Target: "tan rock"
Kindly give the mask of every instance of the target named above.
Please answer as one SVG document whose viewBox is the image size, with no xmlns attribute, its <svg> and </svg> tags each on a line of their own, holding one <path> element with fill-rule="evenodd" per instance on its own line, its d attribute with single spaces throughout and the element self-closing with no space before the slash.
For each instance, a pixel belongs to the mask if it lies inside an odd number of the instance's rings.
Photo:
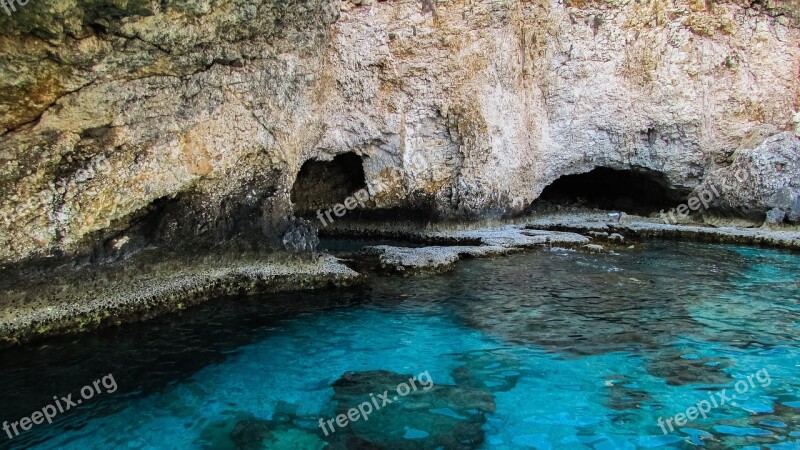
<svg viewBox="0 0 800 450">
<path fill-rule="evenodd" d="M 24 16 L 0 17 L 0 161 L 0 215 L 7 223 L 0 232 L 0 261 L 86 250 L 94 241 L 123 234 L 153 236 L 170 243 L 206 236 L 211 241 L 254 232 L 278 244 L 291 217 L 290 189 L 304 161 L 350 152 L 362 156 L 367 187 L 386 180 L 385 173 L 404 173 L 375 198 L 379 208 L 427 205 L 440 217 L 476 218 L 508 215 L 525 209 L 554 179 L 602 166 L 619 169 L 641 167 L 663 173 L 672 187 L 691 190 L 727 159 L 754 130 L 789 130 L 797 127 L 795 110 L 800 98 L 800 34 L 795 10 L 781 3 L 778 17 L 734 3 L 689 1 L 629 3 L 583 1 L 557 2 L 425 2 L 401 0 L 350 9 L 341 1 L 282 2 L 178 1 L 162 11 L 157 3 L 128 2 L 111 11 L 103 4 L 70 7 L 59 0 L 42 0 Z M 92 160 L 107 157 L 109 170 L 92 175 Z"/>
</svg>

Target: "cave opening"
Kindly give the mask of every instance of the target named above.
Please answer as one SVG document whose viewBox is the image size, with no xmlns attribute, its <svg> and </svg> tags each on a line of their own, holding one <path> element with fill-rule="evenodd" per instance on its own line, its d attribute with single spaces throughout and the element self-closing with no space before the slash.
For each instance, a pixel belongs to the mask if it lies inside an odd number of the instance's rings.
<svg viewBox="0 0 800 450">
<path fill-rule="evenodd" d="M 330 229 L 329 225 L 334 222 L 368 224 L 403 223 L 426 224 L 435 221 L 438 217 L 433 197 L 423 195 L 409 195 L 401 199 L 392 197 L 388 204 L 376 205 L 376 196 L 386 195 L 395 187 L 389 183 L 384 184 L 386 189 L 382 188 L 379 179 L 376 193 L 367 189 L 366 177 L 362 158 L 353 152 L 337 155 L 332 161 L 308 160 L 303 164 L 291 189 L 291 198 L 295 215 L 310 220 L 319 227 L 320 232 L 327 235 L 347 233 L 347 227 L 341 227 L 337 230 Z M 392 171 L 394 175 L 389 177 L 392 182 L 399 182 L 400 171 Z M 388 195 L 398 195 L 395 191 Z"/>
<path fill-rule="evenodd" d="M 620 170 L 603 167 L 599 167 L 585 173 L 562 176 L 546 187 L 538 200 L 551 204 L 566 206 L 579 206 L 610 210 L 619 210 L 627 213 L 647 216 L 663 209 L 669 209 L 682 202 L 690 192 L 671 187 L 664 173 L 642 168 Z"/>
<path fill-rule="evenodd" d="M 303 217 L 309 217 L 315 215 L 317 210 L 324 210 L 333 208 L 336 204 L 340 204 L 356 192 L 366 187 L 365 175 L 361 158 L 354 153 L 350 152 L 335 156 L 331 161 L 310 160 L 305 162 L 299 172 L 291 192 L 291 199 L 296 214 Z"/>
</svg>

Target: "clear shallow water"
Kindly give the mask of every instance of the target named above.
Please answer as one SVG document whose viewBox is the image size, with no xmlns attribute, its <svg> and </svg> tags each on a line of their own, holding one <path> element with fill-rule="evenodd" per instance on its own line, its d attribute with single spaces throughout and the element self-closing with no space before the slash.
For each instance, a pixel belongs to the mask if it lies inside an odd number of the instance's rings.
<svg viewBox="0 0 800 450">
<path fill-rule="evenodd" d="M 326 439 L 316 422 L 358 404 L 336 405 L 333 384 L 348 370 L 367 376 L 364 398 L 382 381 L 376 369 L 414 376 L 427 370 L 437 389 L 417 394 L 371 414 L 372 420 L 356 422 L 327 440 L 336 448 L 375 448 L 364 442 L 379 435 L 385 448 L 426 448 L 434 437 L 450 439 L 447 448 L 629 449 L 640 448 L 800 448 L 800 273 L 800 255 L 770 250 L 726 246 L 649 242 L 643 250 L 629 250 L 620 255 L 590 255 L 553 249 L 499 259 L 463 261 L 453 273 L 415 278 L 377 278 L 358 288 L 214 302 L 183 314 L 73 339 L 2 352 L 0 420 L 15 420 L 111 372 L 119 387 L 115 393 L 103 394 L 57 417 L 52 425 L 39 425 L 2 445 L 23 448 L 315 448 Z M 744 395 L 665 436 L 655 420 L 674 416 L 725 387 L 731 395 L 737 380 L 765 369 L 771 383 L 755 381 Z M 466 435 L 479 442 L 452 445 Z"/>
</svg>

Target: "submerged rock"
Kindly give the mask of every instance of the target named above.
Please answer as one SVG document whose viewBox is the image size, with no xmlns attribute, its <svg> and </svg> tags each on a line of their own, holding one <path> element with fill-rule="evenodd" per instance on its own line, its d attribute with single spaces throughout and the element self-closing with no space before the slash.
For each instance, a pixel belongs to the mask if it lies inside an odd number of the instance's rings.
<svg viewBox="0 0 800 450">
<path fill-rule="evenodd" d="M 368 416 L 368 420 L 359 419 L 351 422 L 344 428 L 336 428 L 337 438 L 349 443 L 348 448 L 413 449 L 475 449 L 484 439 L 483 425 L 485 421 L 485 414 L 495 412 L 495 405 L 492 394 L 484 390 L 458 386 L 437 384 L 435 379 L 432 385 L 425 386 L 416 380 L 417 390 L 411 389 L 410 376 L 387 371 L 377 370 L 361 372 L 348 372 L 333 384 L 335 394 L 333 399 L 338 403 L 337 414 L 347 415 L 349 410 L 371 400 L 373 393 L 376 398 L 386 392 L 390 403 L 383 405 L 383 400 L 376 400 L 381 407 L 372 411 Z M 404 382 L 411 390 L 403 397 L 398 389 Z"/>
<path fill-rule="evenodd" d="M 328 447 L 328 443 L 318 436 L 313 429 L 307 429 L 296 424 L 303 419 L 310 424 L 316 421 L 312 418 L 300 418 L 294 415 L 277 415 L 271 420 L 260 419 L 244 414 L 237 414 L 230 419 L 211 423 L 201 432 L 201 439 L 196 442 L 197 448 L 212 448 L 216 450 L 292 450 L 296 449 L 321 450 Z"/>
<path fill-rule="evenodd" d="M 278 421 L 268 421 L 251 419 L 241 421 L 237 423 L 230 436 L 237 450 L 288 450 L 292 449 L 315 450 L 321 450 L 329 446 L 326 442 L 312 432 L 295 427 L 289 423 Z"/>
<path fill-rule="evenodd" d="M 642 408 L 649 405 L 652 399 L 649 393 L 645 390 L 637 388 L 635 380 L 623 374 L 613 374 L 615 375 L 606 376 L 604 382 L 604 393 L 606 397 L 606 406 L 611 409 L 618 411 L 633 410 Z"/>
<path fill-rule="evenodd" d="M 477 351 L 466 354 L 458 359 L 465 364 L 456 368 L 451 375 L 458 386 L 462 386 L 477 389 L 484 389 L 493 392 L 505 392 L 514 388 L 520 376 L 520 363 L 518 358 L 503 350 L 494 351 Z"/>
<path fill-rule="evenodd" d="M 731 383 L 732 377 L 724 371 L 730 366 L 730 362 L 723 358 L 713 357 L 687 357 L 687 355 L 674 352 L 664 352 L 656 358 L 648 358 L 645 364 L 649 373 L 664 379 L 668 384 L 676 386 L 697 383 L 702 383 L 712 385 L 726 385 Z"/>
</svg>

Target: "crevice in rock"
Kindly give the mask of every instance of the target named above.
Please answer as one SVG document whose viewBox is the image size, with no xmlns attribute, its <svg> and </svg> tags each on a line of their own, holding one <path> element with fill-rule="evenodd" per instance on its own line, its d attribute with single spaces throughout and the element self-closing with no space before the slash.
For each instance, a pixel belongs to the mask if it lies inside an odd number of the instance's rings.
<svg viewBox="0 0 800 450">
<path fill-rule="evenodd" d="M 15 124 L 10 124 L 11 127 L 0 133 L 0 137 L 4 137 L 20 130 L 28 126 L 37 126 L 42 117 L 62 99 L 83 89 L 93 84 L 96 80 L 92 80 L 76 88 L 70 90 L 66 90 L 62 93 L 61 93 L 49 103 L 41 108 L 37 115 L 33 118 L 23 123 Z"/>
<path fill-rule="evenodd" d="M 372 226 L 392 226 L 402 223 L 424 224 L 434 222 L 439 218 L 434 197 L 424 193 L 410 193 L 380 206 L 368 191 L 362 158 L 354 153 L 350 152 L 336 156 L 332 161 L 308 160 L 301 168 L 291 191 L 291 198 L 294 215 L 312 221 L 323 235 L 347 235 L 349 231 L 356 230 L 360 233 Z M 379 189 L 377 196 L 387 195 L 387 191 Z"/>
<path fill-rule="evenodd" d="M 669 209 L 684 201 L 689 191 L 671 186 L 665 175 L 660 172 L 638 167 L 626 170 L 618 170 L 605 167 L 599 167 L 585 173 L 562 176 L 546 187 L 537 201 L 564 206 L 573 205 L 597 208 L 607 210 L 618 210 L 633 214 L 648 215 L 664 209 Z"/>
<path fill-rule="evenodd" d="M 343 202 L 357 191 L 366 187 L 365 175 L 361 158 L 354 153 L 350 152 L 336 156 L 332 161 L 309 160 L 305 162 L 299 172 L 291 192 L 291 200 L 294 205 L 294 212 L 301 216 L 314 215 L 318 209 L 329 209 Z"/>
<path fill-rule="evenodd" d="M 165 196 L 154 200 L 146 206 L 125 217 L 117 220 L 108 228 L 95 233 L 87 239 L 88 243 L 96 242 L 91 252 L 90 263 L 108 263 L 123 259 L 145 248 L 158 244 L 165 232 L 170 212 L 178 208 L 180 204 L 180 197 Z"/>
</svg>

